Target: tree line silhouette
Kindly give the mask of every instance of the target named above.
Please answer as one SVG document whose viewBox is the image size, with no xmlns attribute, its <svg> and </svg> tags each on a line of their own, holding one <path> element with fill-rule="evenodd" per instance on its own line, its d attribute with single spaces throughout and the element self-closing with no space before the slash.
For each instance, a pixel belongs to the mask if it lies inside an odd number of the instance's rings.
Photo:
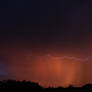
<svg viewBox="0 0 92 92">
<path fill-rule="evenodd" d="M 11 92 L 16 91 L 23 91 L 28 92 L 26 91 L 31 92 L 37 91 L 36 92 L 38 91 L 43 92 L 54 91 L 55 92 L 60 91 L 65 92 L 65 91 L 69 92 L 69 90 L 77 90 L 75 92 L 79 90 L 77 89 L 82 90 L 80 89 L 84 90 L 88 90 L 87 91 L 88 92 L 89 89 L 90 92 L 92 92 L 92 84 L 88 84 L 82 87 L 76 87 L 70 86 L 66 88 L 61 87 L 53 88 L 52 87 L 44 88 L 37 83 L 29 81 L 23 80 L 23 81 L 9 80 L 2 80 L 4 81 L 0 81 L 0 90 L 4 90 L 13 91 Z"/>
</svg>

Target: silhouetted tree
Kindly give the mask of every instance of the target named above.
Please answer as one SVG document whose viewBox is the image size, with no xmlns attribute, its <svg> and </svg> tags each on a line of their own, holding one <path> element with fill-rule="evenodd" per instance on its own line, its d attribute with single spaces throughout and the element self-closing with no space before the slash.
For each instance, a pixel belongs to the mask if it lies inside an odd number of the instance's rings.
<svg viewBox="0 0 92 92">
<path fill-rule="evenodd" d="M 75 90 L 77 90 L 75 89 L 80 89 L 78 90 L 77 91 L 78 92 L 80 90 L 82 92 L 81 88 L 82 89 L 86 90 L 84 89 L 90 89 L 90 91 L 89 92 L 92 92 L 92 85 L 90 84 L 88 84 L 82 87 L 78 88 L 79 87 L 76 88 L 70 85 L 68 88 L 59 87 L 55 88 L 50 87 L 46 88 L 41 87 L 38 83 L 36 83 L 24 80 L 23 81 L 9 80 L 2 80 L 4 81 L 0 81 L 0 91 L 1 92 L 1 90 L 7 90 L 8 91 L 9 89 L 9 92 L 11 91 L 12 92 L 14 91 L 19 92 L 17 91 L 28 92 L 28 91 L 33 92 L 35 91 L 38 92 L 36 91 L 40 92 L 38 91 L 43 92 L 41 91 L 46 92 L 50 92 L 48 91 L 57 92 L 69 92 L 69 90 L 74 90 L 76 92 Z M 89 91 L 85 91 L 87 92 Z"/>
</svg>

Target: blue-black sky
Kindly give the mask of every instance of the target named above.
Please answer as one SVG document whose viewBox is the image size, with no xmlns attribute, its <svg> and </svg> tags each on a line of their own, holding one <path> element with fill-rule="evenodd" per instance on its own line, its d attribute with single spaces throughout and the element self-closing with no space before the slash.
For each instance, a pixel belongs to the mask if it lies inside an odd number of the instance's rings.
<svg viewBox="0 0 92 92">
<path fill-rule="evenodd" d="M 92 20 L 91 16 L 92 16 L 91 10 L 92 12 L 92 7 L 91 5 L 92 1 L 90 0 L 66 0 L 23 0 L 7 0 L 6 2 L 2 1 L 0 4 L 0 38 L 1 48 L 3 47 L 7 48 L 10 46 L 16 46 L 15 44 L 19 45 L 19 43 L 23 46 L 27 48 L 33 48 L 33 47 L 37 48 L 41 47 L 39 48 L 55 49 L 64 50 L 69 51 L 67 50 L 73 51 L 77 51 L 85 53 L 89 53 L 89 50 L 87 49 L 91 49 L 92 31 L 91 22 L 92 24 Z"/>
<path fill-rule="evenodd" d="M 84 45 L 86 42 L 84 41 L 87 41 L 91 39 L 91 33 L 92 35 L 91 28 L 91 22 L 92 20 L 91 15 L 92 17 L 91 10 L 92 9 L 91 2 L 92 4 L 91 0 L 81 0 L 83 1 L 77 0 L 54 0 L 9 0 L 6 2 L 3 1 L 1 4 L 0 12 L 0 39 L 1 43 L 3 43 L 7 44 L 8 40 L 11 44 L 11 42 L 19 42 L 17 41 L 24 42 L 28 42 L 29 45 L 32 41 L 32 44 L 36 44 L 36 47 L 39 44 L 44 45 L 42 44 L 48 45 L 50 46 L 51 44 L 57 47 L 59 46 L 60 49 L 62 49 L 62 47 L 67 47 L 67 44 L 69 48 L 73 48 L 74 45 L 74 49 L 77 48 L 81 49 Z"/>
</svg>

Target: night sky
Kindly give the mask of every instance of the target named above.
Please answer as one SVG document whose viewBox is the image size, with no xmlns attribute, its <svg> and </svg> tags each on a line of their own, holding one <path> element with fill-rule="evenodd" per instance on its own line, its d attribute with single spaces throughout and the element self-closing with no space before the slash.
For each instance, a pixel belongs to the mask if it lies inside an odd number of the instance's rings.
<svg viewBox="0 0 92 92">
<path fill-rule="evenodd" d="M 92 83 L 92 72 L 89 70 L 92 70 L 92 1 L 90 0 L 36 0 L 8 0 L 4 1 L 0 1 L 0 80 L 8 79 L 25 80 L 31 80 L 37 82 L 38 82 L 45 87 L 50 85 L 53 86 L 68 86 L 71 84 L 74 86 L 78 86 L 83 85 L 87 83 Z"/>
</svg>

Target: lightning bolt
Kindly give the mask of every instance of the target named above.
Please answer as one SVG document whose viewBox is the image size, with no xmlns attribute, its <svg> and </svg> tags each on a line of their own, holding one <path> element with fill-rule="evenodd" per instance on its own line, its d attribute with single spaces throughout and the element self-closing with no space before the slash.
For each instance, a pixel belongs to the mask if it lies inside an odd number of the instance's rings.
<svg viewBox="0 0 92 92">
<path fill-rule="evenodd" d="M 92 57 L 81 58 L 75 57 L 66 56 L 60 57 L 56 57 L 49 54 L 48 53 L 48 57 L 55 59 L 65 59 L 78 61 L 83 61 L 84 62 L 92 59 Z"/>
</svg>

